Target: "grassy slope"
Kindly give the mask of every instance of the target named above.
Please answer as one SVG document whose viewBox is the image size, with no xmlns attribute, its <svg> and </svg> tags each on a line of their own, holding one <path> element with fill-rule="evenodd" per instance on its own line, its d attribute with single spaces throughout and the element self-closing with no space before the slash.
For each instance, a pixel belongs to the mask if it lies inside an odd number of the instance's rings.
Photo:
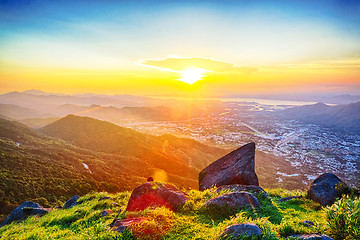
<svg viewBox="0 0 360 240">
<path fill-rule="evenodd" d="M 211 189 L 201 192 L 194 190 L 189 191 L 190 200 L 179 213 L 174 213 L 164 208 L 160 208 L 134 213 L 124 211 L 131 192 L 123 192 L 115 194 L 101 193 L 93 193 L 85 195 L 79 200 L 80 204 L 71 209 L 64 210 L 56 209 L 42 217 L 32 217 L 23 222 L 13 224 L 0 228 L 0 235 L 7 239 L 129 239 L 133 239 L 133 235 L 145 239 L 216 239 L 225 228 L 232 224 L 250 222 L 257 224 L 262 230 L 264 234 L 264 239 L 284 239 L 288 236 L 295 233 L 312 233 L 316 232 L 329 235 L 339 239 L 345 239 L 344 235 L 337 237 L 338 228 L 326 219 L 328 209 L 324 208 L 310 200 L 306 199 L 303 192 L 278 189 L 267 190 L 272 199 L 272 206 L 268 200 L 260 200 L 263 206 L 261 210 L 240 210 L 230 215 L 224 213 L 206 212 L 201 207 L 205 201 L 217 195 Z M 120 218 L 146 216 L 148 221 L 122 234 L 111 231 L 109 226 L 116 214 L 121 209 Z M 281 203 L 278 199 L 293 195 L 303 196 L 303 198 Z M 112 209 L 114 213 L 105 217 L 98 216 L 103 209 Z M 302 225 L 303 220 L 309 220 L 314 222 L 315 226 L 311 228 Z M 99 201 L 98 199 L 104 196 L 112 196 L 112 200 Z M 155 232 L 152 237 L 148 234 L 142 236 L 141 231 L 151 231 Z M 359 214 L 359 199 L 357 199 L 357 210 Z M 350 232 L 355 230 L 354 226 L 349 226 Z M 355 239 L 357 235 L 352 235 L 349 239 Z M 334 204 L 335 208 L 341 204 Z M 118 206 L 111 203 L 116 202 Z M 355 217 L 359 221 L 359 216 Z"/>
</svg>

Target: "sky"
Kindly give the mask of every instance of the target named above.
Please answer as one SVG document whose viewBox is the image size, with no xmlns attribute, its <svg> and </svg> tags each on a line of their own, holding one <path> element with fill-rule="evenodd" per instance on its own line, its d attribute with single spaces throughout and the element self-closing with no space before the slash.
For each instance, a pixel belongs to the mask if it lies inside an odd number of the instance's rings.
<svg viewBox="0 0 360 240">
<path fill-rule="evenodd" d="M 108 0 L 80 1 L 0 0 L 0 93 L 37 89 L 50 92 L 77 93 L 89 92 L 115 94 L 194 96 L 213 97 L 310 94 L 332 95 L 341 94 L 360 95 L 360 1 L 334 0 L 316 0 L 262 1 L 258 0 L 188 1 L 112 1 Z"/>
</svg>

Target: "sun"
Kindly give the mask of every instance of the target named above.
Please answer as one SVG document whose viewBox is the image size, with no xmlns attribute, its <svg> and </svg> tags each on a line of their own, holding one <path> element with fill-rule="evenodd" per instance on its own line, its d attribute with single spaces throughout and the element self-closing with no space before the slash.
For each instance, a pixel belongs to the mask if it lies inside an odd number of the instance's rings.
<svg viewBox="0 0 360 240">
<path fill-rule="evenodd" d="M 178 80 L 185 82 L 189 84 L 193 84 L 198 81 L 203 77 L 205 72 L 207 72 L 209 71 L 201 68 L 189 68 L 185 70 L 180 72 L 182 75 L 182 77 Z"/>
</svg>

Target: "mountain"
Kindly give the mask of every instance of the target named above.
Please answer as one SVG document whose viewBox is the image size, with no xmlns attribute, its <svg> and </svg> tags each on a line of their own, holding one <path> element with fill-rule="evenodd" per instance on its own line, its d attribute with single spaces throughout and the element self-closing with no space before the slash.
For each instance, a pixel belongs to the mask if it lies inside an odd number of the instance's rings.
<svg viewBox="0 0 360 240">
<path fill-rule="evenodd" d="M 156 136 L 140 133 L 132 129 L 121 127 L 111 123 L 87 117 L 81 117 L 73 115 L 69 115 L 40 129 L 40 132 L 49 136 L 60 138 L 73 144 L 79 147 L 85 148 L 100 152 L 130 156 L 134 156 L 147 162 L 156 168 L 162 169 L 169 173 L 185 177 L 193 178 L 197 178 L 198 171 L 214 160 L 214 156 L 220 157 L 225 151 L 220 149 L 207 146 L 190 139 L 181 139 L 170 135 Z M 184 169 L 189 170 L 184 172 Z"/>
<path fill-rule="evenodd" d="M 130 187 L 143 182 L 146 177 L 152 174 L 150 166 L 145 162 L 140 159 L 133 157 L 110 154 L 103 154 L 77 147 L 59 139 L 48 137 L 38 133 L 22 124 L 16 122 L 0 119 L 0 213 L 5 213 L 12 209 L 14 205 L 27 200 L 38 198 L 54 203 L 61 197 L 67 198 L 75 194 L 84 194 L 92 190 L 107 191 L 113 192 L 122 189 L 129 189 Z M 84 164 L 90 168 L 91 173 L 86 169 Z"/>
<path fill-rule="evenodd" d="M 104 95 L 82 96 L 69 95 L 49 94 L 47 95 L 35 93 L 34 95 L 32 90 L 30 93 L 22 92 L 12 92 L 0 95 L 0 103 L 7 104 L 14 104 L 22 107 L 29 108 L 34 108 L 39 111 L 44 112 L 50 112 L 55 106 L 59 106 L 64 104 L 87 105 L 101 105 L 108 106 L 110 105 L 119 107 L 128 106 L 143 106 L 145 105 L 143 97 L 135 97 L 135 96 L 119 98 L 119 96 L 116 97 L 108 95 L 102 96 Z"/>
<path fill-rule="evenodd" d="M 197 188 L 198 171 L 205 166 L 227 152 L 227 150 L 209 147 L 192 140 L 168 136 L 157 137 L 139 133 L 130 129 L 122 128 L 113 124 L 85 117 L 68 116 L 53 123 L 43 128 L 39 132 L 31 129 L 24 125 L 17 122 L 0 119 L 0 213 L 8 213 L 15 205 L 27 200 L 38 199 L 46 203 L 56 203 L 57 199 L 62 201 L 75 194 L 84 194 L 92 190 L 112 192 L 129 189 L 143 182 L 150 176 L 163 180 L 168 180 L 180 187 L 187 187 Z M 40 132 L 44 132 L 61 137 L 70 142 L 44 135 Z"/>
<path fill-rule="evenodd" d="M 45 126 L 51 123 L 57 121 L 55 120 L 59 120 L 59 118 L 25 118 L 27 119 L 18 120 L 16 121 L 23 124 L 31 128 L 40 128 Z M 0 117 L 1 119 L 1 115 Z"/>
<path fill-rule="evenodd" d="M 296 120 L 308 123 L 316 124 L 321 125 L 339 130 L 344 131 L 355 134 L 360 134 L 360 102 L 349 104 L 344 105 L 330 106 L 323 103 L 318 103 L 313 105 L 309 105 L 294 107 L 275 113 L 279 116 L 283 118 Z"/>
<path fill-rule="evenodd" d="M 0 114 L 7 117 L 7 118 L 14 119 L 18 120 L 28 118 L 33 118 L 50 117 L 54 115 L 49 114 L 45 114 L 36 110 L 29 108 L 22 107 L 12 104 L 0 104 Z"/>
<path fill-rule="evenodd" d="M 119 123 L 121 120 L 128 119 L 140 121 L 169 121 L 189 119 L 192 116 L 188 112 L 179 110 L 172 109 L 172 108 L 163 106 L 147 107 L 125 107 L 119 108 L 111 106 L 103 106 L 97 105 L 85 106 L 81 106 L 69 104 L 64 104 L 54 109 L 52 113 L 56 113 L 59 116 L 65 116 L 69 114 L 74 114 L 80 116 L 85 116 L 115 123 Z"/>
</svg>

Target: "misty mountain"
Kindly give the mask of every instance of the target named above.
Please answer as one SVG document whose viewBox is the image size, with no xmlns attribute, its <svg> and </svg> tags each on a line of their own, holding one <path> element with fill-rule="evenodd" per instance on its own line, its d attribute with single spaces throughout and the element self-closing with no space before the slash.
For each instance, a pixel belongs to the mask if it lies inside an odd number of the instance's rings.
<svg viewBox="0 0 360 240">
<path fill-rule="evenodd" d="M 58 120 L 60 119 L 58 118 L 25 118 L 27 119 L 18 120 L 16 121 L 23 124 L 31 128 L 40 128 L 45 126 L 49 124 Z M 0 117 L 1 119 L 1 115 Z"/>
<path fill-rule="evenodd" d="M 117 123 L 121 120 L 128 119 L 140 121 L 164 121 L 181 120 L 188 119 L 192 116 L 188 112 L 163 106 L 149 107 L 128 107 L 118 108 L 110 106 L 90 105 L 92 106 L 80 106 L 68 104 L 65 104 L 57 108 L 52 112 L 55 113 L 59 116 L 65 116 L 69 114 L 74 114 L 80 116 L 85 116 L 107 121 L 114 123 Z"/>
<path fill-rule="evenodd" d="M 344 131 L 351 133 L 360 134 L 360 102 L 349 104 L 344 105 L 330 106 L 323 103 L 319 103 L 312 105 L 299 106 L 287 109 L 276 113 L 279 116 L 283 118 L 296 120 L 308 123 L 316 124 L 325 126 L 333 128 L 337 130 Z"/>
<path fill-rule="evenodd" d="M 12 104 L 0 104 L 0 114 L 8 118 L 17 120 L 29 118 L 40 118 L 53 117 L 53 115 L 40 112 L 36 110 L 29 108 L 22 107 Z"/>
<path fill-rule="evenodd" d="M 123 107 L 124 106 L 143 106 L 145 105 L 143 97 L 127 96 L 128 95 L 120 96 L 115 96 L 105 95 L 107 96 L 99 95 L 87 96 L 61 95 L 55 94 L 57 95 L 48 94 L 50 95 L 40 94 L 32 94 L 25 92 L 11 92 L 1 95 L 0 96 L 0 103 L 9 104 L 14 104 L 22 107 L 29 108 L 36 108 L 37 111 L 46 112 L 51 112 L 54 106 L 59 106 L 64 104 L 85 105 L 98 105 Z M 35 91 L 29 91 L 32 93 Z"/>
</svg>

